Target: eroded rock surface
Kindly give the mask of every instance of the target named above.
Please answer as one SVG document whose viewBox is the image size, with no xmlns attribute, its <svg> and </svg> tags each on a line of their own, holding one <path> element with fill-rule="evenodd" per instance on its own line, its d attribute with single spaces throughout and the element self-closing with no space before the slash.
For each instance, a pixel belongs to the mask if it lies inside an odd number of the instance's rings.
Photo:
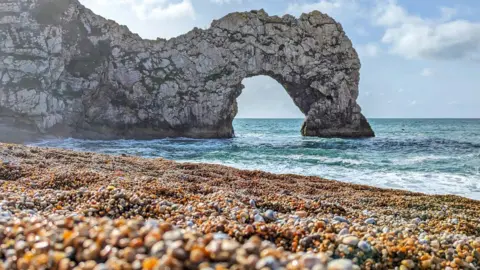
<svg viewBox="0 0 480 270">
<path fill-rule="evenodd" d="M 282 84 L 294 102 L 306 116 L 301 133 L 308 136 L 339 137 L 366 137 L 374 135 L 357 102 L 360 64 L 357 54 L 341 26 L 328 16 L 317 11 L 297 18 L 287 15 L 282 17 L 270 16 L 262 10 L 243 13 L 234 13 L 214 22 L 208 30 L 195 29 L 184 35 L 170 39 L 144 40 L 124 26 L 98 16 L 75 0 L 3 0 L 0 4 L 0 123 L 25 127 L 39 133 L 98 139 L 129 138 L 143 139 L 176 136 L 207 138 L 234 136 L 232 122 L 237 112 L 236 98 L 241 94 L 243 78 L 259 75 L 270 76 Z"/>
</svg>

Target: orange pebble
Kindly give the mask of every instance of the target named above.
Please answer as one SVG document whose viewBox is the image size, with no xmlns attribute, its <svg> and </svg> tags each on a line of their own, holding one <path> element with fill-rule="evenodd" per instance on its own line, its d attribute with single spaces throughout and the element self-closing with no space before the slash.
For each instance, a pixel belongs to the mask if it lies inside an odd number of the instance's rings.
<svg viewBox="0 0 480 270">
<path fill-rule="evenodd" d="M 154 269 L 154 268 L 157 264 L 159 259 L 151 257 L 144 260 L 142 265 L 143 269 L 150 270 Z"/>
<path fill-rule="evenodd" d="M 130 247 L 134 248 L 138 248 L 143 246 L 143 242 L 142 239 L 138 238 L 133 239 L 130 243 Z"/>
<path fill-rule="evenodd" d="M 67 230 L 65 230 L 63 234 L 63 237 L 64 241 L 68 241 L 73 235 L 74 234 L 73 231 Z"/>
</svg>

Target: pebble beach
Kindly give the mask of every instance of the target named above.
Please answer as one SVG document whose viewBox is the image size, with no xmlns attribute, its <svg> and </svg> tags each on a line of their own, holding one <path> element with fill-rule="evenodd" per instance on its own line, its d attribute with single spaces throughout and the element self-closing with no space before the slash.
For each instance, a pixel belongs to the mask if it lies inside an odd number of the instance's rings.
<svg viewBox="0 0 480 270">
<path fill-rule="evenodd" d="M 480 201 L 449 195 L 438 196 L 345 183 L 309 176 L 272 174 L 260 171 L 246 171 L 219 165 L 182 163 L 161 159 L 149 159 L 123 155 L 114 156 L 94 153 L 32 147 L 0 143 L 0 269 L 80 269 L 85 270 L 118 269 L 325 269 L 480 269 Z"/>
</svg>

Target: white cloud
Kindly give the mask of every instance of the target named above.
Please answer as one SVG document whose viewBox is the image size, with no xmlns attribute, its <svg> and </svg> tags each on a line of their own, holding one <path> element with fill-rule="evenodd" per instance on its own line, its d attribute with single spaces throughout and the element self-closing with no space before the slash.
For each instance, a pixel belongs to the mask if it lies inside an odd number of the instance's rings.
<svg viewBox="0 0 480 270">
<path fill-rule="evenodd" d="M 421 75 L 425 77 L 429 77 L 433 75 L 434 75 L 434 71 L 430 68 L 424 68 L 421 73 Z"/>
<path fill-rule="evenodd" d="M 417 101 L 416 100 L 412 100 L 409 105 L 411 106 L 415 106 L 417 103 Z"/>
<path fill-rule="evenodd" d="M 192 3 L 195 0 L 80 0 L 80 2 L 97 14 L 105 18 L 113 20 L 122 25 L 126 25 L 134 33 L 138 33 L 142 38 L 155 39 L 159 37 L 166 38 L 176 37 L 189 31 L 196 26 L 200 26 L 208 23 L 196 18 L 196 12 Z"/>
<path fill-rule="evenodd" d="M 374 24 L 381 26 L 389 27 L 393 27 L 398 25 L 407 23 L 412 24 L 417 24 L 423 22 L 423 19 L 419 17 L 411 15 L 401 6 L 396 3 L 396 0 L 378 0 L 376 5 L 373 11 L 374 19 Z"/>
<path fill-rule="evenodd" d="M 377 45 L 373 43 L 367 43 L 369 44 L 355 46 L 358 52 L 361 56 L 369 57 L 373 57 L 377 56 L 380 52 L 381 51 L 378 45 Z"/>
<path fill-rule="evenodd" d="M 224 4 L 237 3 L 241 3 L 244 1 L 242 0 L 209 0 L 212 2 L 216 4 L 220 4 L 220 5 Z"/>
<path fill-rule="evenodd" d="M 399 93 L 401 93 L 405 91 L 403 88 L 400 88 L 396 91 Z"/>
<path fill-rule="evenodd" d="M 161 20 L 168 20 L 182 18 L 195 18 L 195 10 L 190 0 L 173 1 L 169 0 L 116 0 L 111 1 L 103 0 L 83 0 L 84 4 L 89 7 L 95 5 L 104 6 L 121 6 L 123 5 L 131 9 L 140 20 L 148 20 L 152 19 Z"/>
<path fill-rule="evenodd" d="M 336 17 L 342 15 L 356 16 L 360 16 L 363 12 L 359 12 L 360 7 L 357 0 L 318 0 L 317 2 L 311 3 L 292 3 L 288 5 L 287 12 L 293 14 L 297 15 L 303 13 L 308 13 L 314 10 L 317 10 L 323 13 L 327 13 L 328 15 Z"/>
<path fill-rule="evenodd" d="M 195 18 L 195 11 L 193 6 L 190 0 L 183 0 L 182 2 L 176 3 L 170 3 L 166 5 L 162 6 L 158 6 L 148 11 L 148 6 L 146 6 L 146 9 L 142 9 L 141 15 L 143 15 L 147 18 L 151 17 L 153 18 L 168 19 L 186 17 Z"/>
<path fill-rule="evenodd" d="M 456 11 L 450 8 L 441 8 L 442 17 L 438 20 L 426 19 L 409 14 L 407 10 L 397 4 L 395 0 L 382 1 L 377 6 L 374 12 L 374 23 L 379 26 L 385 27 L 385 32 L 382 39 L 383 43 L 390 45 L 390 52 L 408 58 L 443 59 L 480 59 L 480 22 L 471 22 L 464 20 L 451 20 Z"/>
<path fill-rule="evenodd" d="M 298 4 L 300 3 L 289 4 L 288 9 L 289 12 L 296 13 L 306 13 L 310 12 L 314 10 L 318 10 L 324 13 L 330 13 L 336 9 L 338 9 L 342 8 L 342 1 L 336 0 L 321 0 L 321 1 L 314 3 L 306 3 Z"/>
</svg>

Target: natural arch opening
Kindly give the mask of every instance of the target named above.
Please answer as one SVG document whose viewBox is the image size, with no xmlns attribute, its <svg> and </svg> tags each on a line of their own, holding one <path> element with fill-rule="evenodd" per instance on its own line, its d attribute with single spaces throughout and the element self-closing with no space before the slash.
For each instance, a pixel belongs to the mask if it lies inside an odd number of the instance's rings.
<svg viewBox="0 0 480 270">
<path fill-rule="evenodd" d="M 235 136 L 243 136 L 249 134 L 255 134 L 256 137 L 259 134 L 267 134 L 275 131 L 270 129 L 278 129 L 280 124 L 282 129 L 286 128 L 292 133 L 294 129 L 298 135 L 305 116 L 295 104 L 285 88 L 276 80 L 268 76 L 259 75 L 243 79 L 242 84 L 244 87 L 241 94 L 236 100 L 237 110 L 237 114 L 233 122 L 233 130 Z"/>
<path fill-rule="evenodd" d="M 242 94 L 237 99 L 238 112 L 235 119 L 254 118 L 260 118 L 264 119 L 275 118 L 283 119 L 288 118 L 304 118 L 305 116 L 295 104 L 282 85 L 272 78 L 268 76 L 261 75 L 243 79 L 242 84 L 246 87 L 242 90 Z"/>
</svg>

